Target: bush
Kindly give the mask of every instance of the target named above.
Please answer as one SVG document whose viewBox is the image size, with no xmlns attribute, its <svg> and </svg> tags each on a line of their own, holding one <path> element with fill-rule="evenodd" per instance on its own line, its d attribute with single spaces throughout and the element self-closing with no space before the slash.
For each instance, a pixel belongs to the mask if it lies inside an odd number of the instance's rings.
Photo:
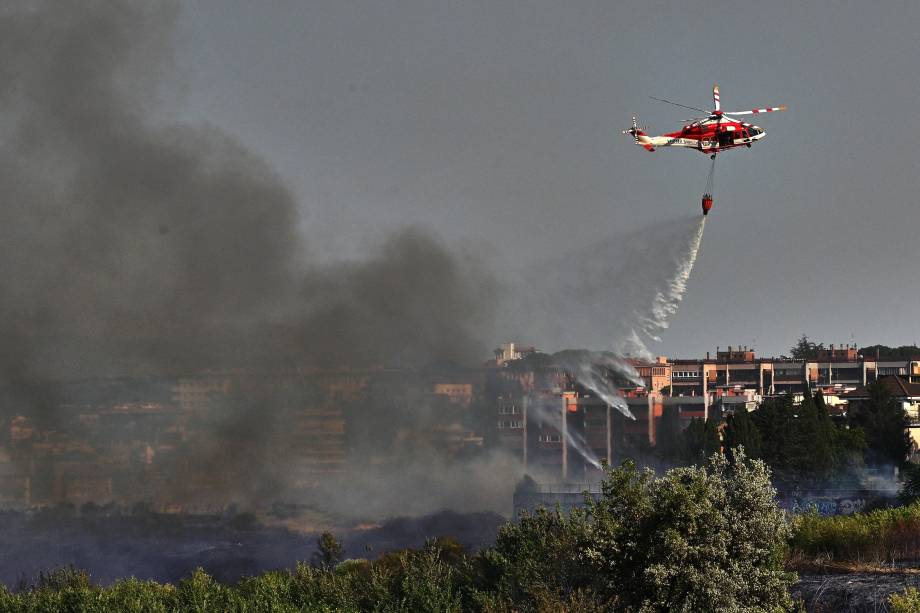
<svg viewBox="0 0 920 613">
<path fill-rule="evenodd" d="M 841 516 L 822 517 L 813 510 L 794 518 L 791 544 L 794 556 L 842 561 L 887 562 L 902 560 L 914 560 L 920 557 L 920 501 L 907 506 L 876 510 L 872 512 Z"/>
<path fill-rule="evenodd" d="M 587 508 L 566 515 L 557 510 L 523 514 L 519 523 L 503 526 L 494 548 L 480 553 L 479 562 L 490 606 L 505 603 L 525 612 L 567 608 L 577 599 L 580 607 L 629 611 L 710 611 L 714 610 L 763 611 L 789 606 L 788 587 L 795 577 L 783 569 L 788 528 L 783 515 L 775 503 L 768 470 L 763 462 L 748 460 L 739 447 L 730 466 L 722 455 L 714 455 L 706 467 L 674 468 L 658 479 L 651 470 L 639 471 L 631 462 L 607 471 L 599 500 L 587 499 Z"/>
<path fill-rule="evenodd" d="M 234 604 L 237 599 L 235 591 L 219 583 L 201 568 L 197 568 L 190 577 L 182 580 L 174 594 L 175 606 L 178 610 L 199 613 L 206 613 L 212 611 L 229 611 L 235 609 Z"/>
<path fill-rule="evenodd" d="M 657 480 L 650 471 L 638 472 L 630 464 L 610 472 L 602 487 L 603 496 L 588 506 L 592 517 L 591 544 L 583 555 L 590 561 L 599 585 L 596 590 L 624 610 L 709 611 L 713 610 L 762 611 L 789 606 L 788 587 L 796 577 L 783 569 L 788 528 L 782 513 L 776 506 L 768 470 L 764 462 L 748 460 L 740 447 L 734 452 L 734 462 L 730 466 L 723 455 L 713 455 L 706 467 L 674 468 Z"/>
<path fill-rule="evenodd" d="M 892 594 L 889 599 L 892 613 L 920 613 L 920 591 L 913 587 L 909 587 L 901 594 Z"/>
<path fill-rule="evenodd" d="M 550 511 L 539 509 L 532 514 L 524 512 L 516 523 L 505 524 L 500 530 L 494 547 L 481 552 L 477 560 L 480 592 L 490 592 L 492 607 L 502 603 L 513 604 L 525 611 L 550 610 L 546 605 L 550 602 L 563 604 L 575 591 L 583 591 L 587 598 L 593 587 L 592 569 L 582 554 L 590 541 L 588 515 L 578 508 L 567 515 L 558 510 Z"/>
</svg>

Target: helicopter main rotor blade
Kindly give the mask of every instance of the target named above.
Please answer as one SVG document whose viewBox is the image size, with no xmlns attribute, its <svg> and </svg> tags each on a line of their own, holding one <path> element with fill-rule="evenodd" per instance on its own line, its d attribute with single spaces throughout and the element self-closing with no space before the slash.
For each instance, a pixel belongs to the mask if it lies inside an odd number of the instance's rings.
<svg viewBox="0 0 920 613">
<path fill-rule="evenodd" d="M 747 111 L 729 112 L 724 112 L 724 114 L 729 115 L 749 115 L 772 112 L 782 111 L 786 111 L 787 109 L 786 105 L 782 105 L 777 107 L 771 107 L 755 109 Z"/>
<path fill-rule="evenodd" d="M 663 102 L 677 106 L 705 113 L 710 113 L 710 111 L 674 102 L 669 100 L 659 98 L 652 96 L 648 97 L 654 100 Z"/>
</svg>

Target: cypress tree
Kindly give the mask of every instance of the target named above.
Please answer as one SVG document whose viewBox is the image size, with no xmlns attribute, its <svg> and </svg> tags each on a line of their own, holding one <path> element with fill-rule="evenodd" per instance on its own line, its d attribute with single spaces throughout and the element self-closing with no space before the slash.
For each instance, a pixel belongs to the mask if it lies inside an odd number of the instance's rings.
<svg viewBox="0 0 920 613">
<path fill-rule="evenodd" d="M 705 421 L 698 418 L 692 420 L 684 433 L 686 460 L 689 464 L 704 465 L 710 456 L 721 451 L 721 440 L 716 420 L 710 419 Z"/>
<path fill-rule="evenodd" d="M 848 423 L 853 427 L 861 428 L 865 436 L 867 463 L 874 465 L 892 464 L 899 467 L 906 462 L 910 449 L 910 442 L 907 432 L 909 422 L 903 407 L 891 394 L 883 382 L 877 381 L 867 387 L 869 398 L 852 406 L 847 415 Z"/>
<path fill-rule="evenodd" d="M 724 434 L 724 445 L 727 454 L 732 460 L 732 450 L 738 447 L 743 447 L 748 457 L 756 459 L 761 457 L 761 435 L 750 413 L 745 409 L 740 409 L 727 418 Z"/>
</svg>

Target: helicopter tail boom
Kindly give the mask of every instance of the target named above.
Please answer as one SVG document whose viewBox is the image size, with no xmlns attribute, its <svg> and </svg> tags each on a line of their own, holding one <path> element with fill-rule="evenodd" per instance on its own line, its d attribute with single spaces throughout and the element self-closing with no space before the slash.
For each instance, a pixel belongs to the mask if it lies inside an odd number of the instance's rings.
<svg viewBox="0 0 920 613">
<path fill-rule="evenodd" d="M 633 115 L 632 122 L 632 126 L 629 130 L 624 130 L 623 133 L 632 135 L 634 138 L 635 144 L 639 145 L 651 152 L 655 151 L 653 144 L 653 140 L 638 126 L 637 117 Z"/>
</svg>

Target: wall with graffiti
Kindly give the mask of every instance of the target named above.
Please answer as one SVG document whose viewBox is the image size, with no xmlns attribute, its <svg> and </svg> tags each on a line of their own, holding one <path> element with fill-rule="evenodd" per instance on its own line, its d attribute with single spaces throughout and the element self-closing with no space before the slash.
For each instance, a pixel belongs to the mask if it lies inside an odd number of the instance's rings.
<svg viewBox="0 0 920 613">
<path fill-rule="evenodd" d="M 778 493 L 777 500 L 779 507 L 790 513 L 803 513 L 813 508 L 822 516 L 841 515 L 849 515 L 895 504 L 896 498 L 893 492 L 870 490 L 858 490 L 856 491 L 833 491 L 801 493 L 797 492 L 787 493 Z"/>
</svg>

